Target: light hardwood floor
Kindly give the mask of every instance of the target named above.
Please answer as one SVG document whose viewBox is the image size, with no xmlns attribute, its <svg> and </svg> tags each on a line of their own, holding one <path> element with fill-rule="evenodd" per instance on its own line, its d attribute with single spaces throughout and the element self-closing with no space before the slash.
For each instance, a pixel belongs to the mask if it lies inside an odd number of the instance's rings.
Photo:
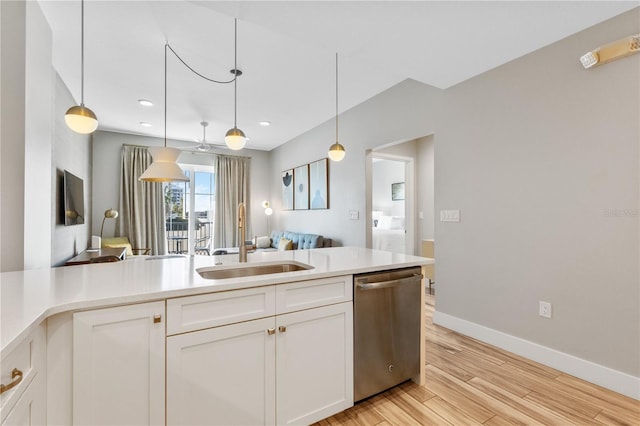
<svg viewBox="0 0 640 426">
<path fill-rule="evenodd" d="M 530 425 L 640 425 L 640 402 L 610 391 L 521 357 L 433 324 L 434 295 L 427 295 L 426 304 L 427 337 L 426 342 L 426 386 L 422 387 L 410 382 L 360 402 L 350 409 L 317 423 L 318 426 L 337 425 L 476 425 L 482 424 L 495 426 L 519 424 Z"/>
</svg>

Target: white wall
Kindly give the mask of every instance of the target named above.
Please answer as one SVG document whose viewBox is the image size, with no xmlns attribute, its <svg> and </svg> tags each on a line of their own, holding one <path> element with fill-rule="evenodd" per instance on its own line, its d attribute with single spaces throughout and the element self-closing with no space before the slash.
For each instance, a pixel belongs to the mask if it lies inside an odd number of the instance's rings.
<svg viewBox="0 0 640 426">
<path fill-rule="evenodd" d="M 405 216 L 404 205 L 404 200 L 392 200 L 391 187 L 392 183 L 404 182 L 405 178 L 405 171 L 404 162 L 393 160 L 382 160 L 373 162 L 372 169 L 372 204 L 373 210 L 382 211 L 384 215 L 391 216 Z"/>
<path fill-rule="evenodd" d="M 436 210 L 461 209 L 460 223 L 436 222 L 437 310 L 441 313 L 530 341 L 637 378 L 640 374 L 639 166 L 640 56 L 636 55 L 585 71 L 577 59 L 588 50 L 640 31 L 639 8 L 448 89 L 442 103 L 443 114 L 436 133 Z M 549 320 L 538 316 L 538 301 L 553 302 L 553 318 Z"/>
<path fill-rule="evenodd" d="M 164 139 L 144 136 L 104 131 L 99 131 L 94 134 L 93 151 L 93 178 L 94 186 L 92 235 L 99 235 L 105 209 L 118 208 L 120 183 L 121 149 L 123 144 L 147 146 L 160 146 L 164 144 Z M 256 150 L 245 149 L 236 154 L 231 154 L 229 150 L 215 149 L 210 152 L 228 155 L 239 155 L 251 158 L 250 175 L 250 218 L 248 235 L 267 235 L 267 222 L 261 205 L 263 200 L 270 198 L 269 183 L 268 179 L 270 162 L 270 153 Z M 178 162 L 204 164 L 212 160 L 212 155 L 190 152 L 183 152 Z M 167 144 L 172 147 L 192 149 L 196 144 L 173 140 L 168 140 Z M 105 235 L 115 230 L 115 221 L 106 221 L 105 226 Z"/>
<path fill-rule="evenodd" d="M 25 108 L 28 124 L 25 128 L 25 153 L 24 172 L 24 218 L 24 269 L 51 266 L 52 233 L 51 210 L 52 203 L 51 174 L 42 172 L 51 168 L 52 160 L 53 132 L 52 106 L 54 95 L 54 72 L 51 65 L 52 53 L 52 40 L 51 31 L 38 3 L 27 1 L 27 26 L 25 88 Z"/>
</svg>

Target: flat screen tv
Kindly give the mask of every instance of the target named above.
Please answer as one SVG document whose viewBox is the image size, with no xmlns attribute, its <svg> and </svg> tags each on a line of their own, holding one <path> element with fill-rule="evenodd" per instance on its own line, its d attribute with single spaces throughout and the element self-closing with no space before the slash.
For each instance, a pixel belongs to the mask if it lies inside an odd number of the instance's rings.
<svg viewBox="0 0 640 426">
<path fill-rule="evenodd" d="M 84 188 L 82 179 L 65 170 L 64 173 L 64 224 L 68 226 L 71 225 L 85 224 L 84 209 Z"/>
</svg>

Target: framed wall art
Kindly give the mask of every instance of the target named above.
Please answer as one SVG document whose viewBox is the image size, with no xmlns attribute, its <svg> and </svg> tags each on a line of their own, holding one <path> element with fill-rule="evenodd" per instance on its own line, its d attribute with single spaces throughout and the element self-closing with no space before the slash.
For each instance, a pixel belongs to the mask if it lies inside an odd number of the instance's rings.
<svg viewBox="0 0 640 426">
<path fill-rule="evenodd" d="M 405 198 L 405 185 L 404 181 L 399 183 L 392 183 L 391 186 L 391 191 L 392 199 L 393 201 L 400 200 L 404 200 Z"/>
<path fill-rule="evenodd" d="M 309 164 L 309 185 L 310 207 L 312 210 L 321 209 L 329 209 L 328 177 L 328 162 L 327 157 Z"/>
<path fill-rule="evenodd" d="M 291 169 L 282 172 L 282 210 L 293 210 L 294 206 L 294 193 L 293 170 Z"/>
<path fill-rule="evenodd" d="M 309 165 L 305 164 L 294 169 L 294 210 L 309 210 Z"/>
</svg>

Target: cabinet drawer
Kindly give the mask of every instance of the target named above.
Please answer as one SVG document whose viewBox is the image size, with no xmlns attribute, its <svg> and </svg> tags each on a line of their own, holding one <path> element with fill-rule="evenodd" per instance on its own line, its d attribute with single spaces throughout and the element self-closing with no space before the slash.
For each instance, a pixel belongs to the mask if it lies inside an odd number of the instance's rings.
<svg viewBox="0 0 640 426">
<path fill-rule="evenodd" d="M 46 409 L 45 405 L 46 399 L 46 395 L 43 374 L 36 376 L 28 385 L 26 389 L 22 394 L 6 417 L 5 419 L 3 415 L 2 426 L 31 426 L 46 425 Z"/>
<path fill-rule="evenodd" d="M 352 300 L 352 275 L 342 276 L 283 284 L 276 286 L 276 312 L 279 314 L 302 310 L 326 305 L 344 302 Z"/>
<path fill-rule="evenodd" d="M 275 315 L 275 291 L 274 286 L 261 287 L 177 298 L 167 300 L 167 335 L 171 335 L 213 327 Z"/>
<path fill-rule="evenodd" d="M 3 353 L 0 363 L 0 383 L 5 386 L 9 385 L 19 380 L 19 383 L 7 390 L 0 395 L 0 422 L 4 422 L 6 417 L 26 389 L 40 370 L 44 373 L 45 339 L 45 326 L 41 324 L 9 353 Z M 22 373 L 22 378 L 20 381 L 19 376 L 12 378 L 12 372 L 15 368 Z"/>
</svg>

